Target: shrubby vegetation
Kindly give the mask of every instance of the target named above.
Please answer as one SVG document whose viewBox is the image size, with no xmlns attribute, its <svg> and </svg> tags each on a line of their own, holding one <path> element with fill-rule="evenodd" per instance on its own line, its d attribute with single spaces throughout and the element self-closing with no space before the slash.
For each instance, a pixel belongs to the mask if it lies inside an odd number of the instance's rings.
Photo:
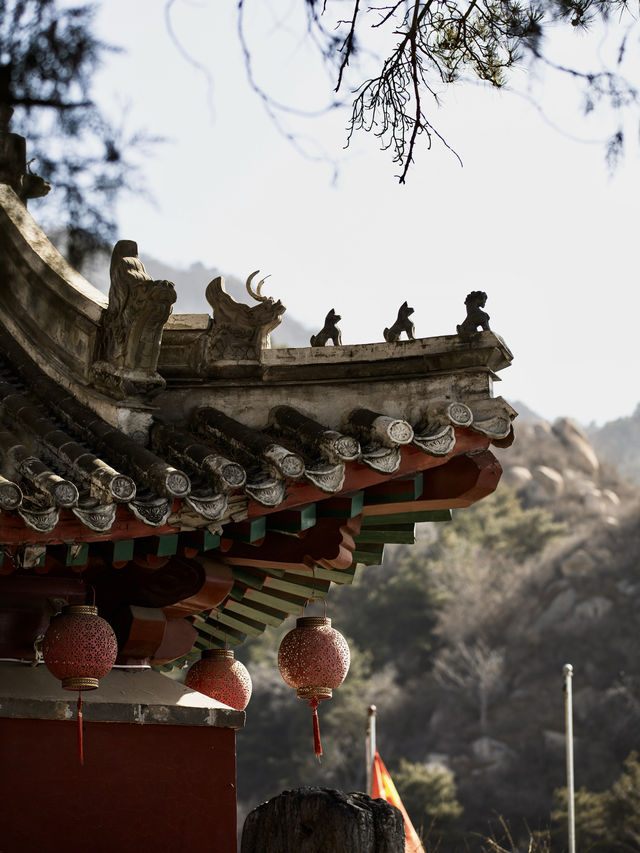
<svg viewBox="0 0 640 853">
<path fill-rule="evenodd" d="M 576 844 L 578 849 L 593 851 L 593 853 L 613 853 L 613 851 L 640 851 L 640 763 L 638 755 L 634 750 L 626 759 L 622 773 L 609 789 L 597 792 L 582 788 L 576 792 L 575 802 L 576 822 Z M 556 835 L 561 839 L 567 823 L 567 789 L 561 789 L 556 794 L 558 804 L 552 816 L 556 829 Z"/>
<path fill-rule="evenodd" d="M 455 782 L 451 771 L 441 765 L 416 763 L 401 759 L 393 778 L 397 788 L 401 793 L 403 804 L 412 817 L 416 829 L 422 837 L 427 839 L 434 844 L 457 842 L 463 841 L 459 821 L 464 810 L 457 798 Z"/>
</svg>

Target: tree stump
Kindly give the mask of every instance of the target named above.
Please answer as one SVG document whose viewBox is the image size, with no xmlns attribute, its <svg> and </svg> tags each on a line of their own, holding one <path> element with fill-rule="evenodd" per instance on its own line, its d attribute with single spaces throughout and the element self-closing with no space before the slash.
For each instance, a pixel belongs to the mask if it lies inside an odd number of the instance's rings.
<svg viewBox="0 0 640 853">
<path fill-rule="evenodd" d="M 405 845 L 403 817 L 398 809 L 386 802 L 360 793 L 346 794 L 337 790 L 314 787 L 286 791 L 257 807 L 249 813 L 244 823 L 240 853 L 342 853 L 404 853 Z"/>
</svg>

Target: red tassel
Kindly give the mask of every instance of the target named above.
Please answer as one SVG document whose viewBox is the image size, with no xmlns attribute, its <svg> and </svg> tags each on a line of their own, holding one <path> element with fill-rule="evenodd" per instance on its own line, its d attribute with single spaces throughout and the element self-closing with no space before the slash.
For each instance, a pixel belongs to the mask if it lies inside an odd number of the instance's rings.
<svg viewBox="0 0 640 853">
<path fill-rule="evenodd" d="M 319 723 L 317 708 L 319 703 L 318 699 L 314 697 L 314 698 L 310 700 L 309 704 L 313 712 L 313 730 L 314 748 L 315 754 L 319 760 L 321 755 L 323 754 L 320 736 Z"/>
<path fill-rule="evenodd" d="M 82 694 L 80 690 L 78 693 L 77 707 L 78 711 L 78 747 L 80 764 L 84 766 L 83 741 L 83 725 L 82 702 Z"/>
</svg>

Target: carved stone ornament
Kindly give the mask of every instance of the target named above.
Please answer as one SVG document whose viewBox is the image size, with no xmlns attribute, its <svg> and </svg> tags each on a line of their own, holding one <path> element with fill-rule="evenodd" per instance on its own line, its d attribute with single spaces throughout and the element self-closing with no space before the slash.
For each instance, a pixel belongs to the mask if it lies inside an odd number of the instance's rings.
<svg viewBox="0 0 640 853">
<path fill-rule="evenodd" d="M 413 443 L 427 454 L 436 457 L 440 457 L 448 455 L 455 445 L 455 433 L 453 425 L 448 425 L 431 434 L 415 434 Z"/>
<path fill-rule="evenodd" d="M 0 509 L 13 510 L 21 505 L 23 498 L 22 491 L 18 485 L 0 476 Z"/>
<path fill-rule="evenodd" d="M 413 441 L 414 435 L 413 429 L 407 421 L 385 415 L 366 409 L 355 409 L 348 416 L 344 424 L 346 433 L 357 437 L 364 448 L 377 447 L 381 445 L 388 448 L 409 444 Z"/>
<path fill-rule="evenodd" d="M 260 281 L 254 291 L 251 286 L 252 279 L 260 272 L 256 271 L 250 274 L 246 282 L 247 292 L 260 304 L 251 306 L 237 302 L 226 290 L 223 277 L 217 277 L 211 281 L 206 290 L 206 297 L 213 310 L 213 319 L 208 330 L 198 337 L 191 354 L 191 367 L 200 375 L 208 375 L 218 362 L 259 362 L 262 349 L 270 349 L 270 334 L 279 324 L 286 309 L 281 302 L 262 295 L 261 291 L 265 278 Z"/>
<path fill-rule="evenodd" d="M 157 366 L 163 329 L 177 297 L 174 285 L 165 280 L 154 281 L 147 273 L 138 256 L 138 247 L 134 241 L 120 240 L 113 249 L 110 270 L 111 282 L 108 307 L 103 315 L 98 345 L 98 360 L 93 364 L 92 371 L 95 384 L 118 398 L 149 395 L 162 390 L 166 384 L 157 371 Z"/>
<path fill-rule="evenodd" d="M 254 500 L 263 506 L 268 507 L 277 506 L 284 501 L 286 493 L 286 485 L 284 480 L 272 478 L 263 480 L 258 482 L 247 482 L 245 488 L 246 493 Z"/>
<path fill-rule="evenodd" d="M 21 518 L 30 529 L 40 533 L 50 533 L 57 525 L 59 521 L 60 509 L 52 507 L 41 510 L 30 510 L 24 507 L 20 507 L 17 511 Z"/>
<path fill-rule="evenodd" d="M 192 494 L 186 498 L 186 502 L 194 511 L 198 515 L 208 521 L 217 521 L 223 518 L 226 512 L 228 504 L 228 498 L 226 494 L 213 495 L 206 497 L 200 497 Z"/>
<path fill-rule="evenodd" d="M 72 510 L 74 514 L 81 522 L 85 526 L 95 532 L 105 532 L 110 530 L 116 518 L 117 508 L 115 504 L 108 504 L 104 505 L 98 505 L 89 509 L 84 509 L 76 506 Z"/>
<path fill-rule="evenodd" d="M 39 198 L 49 194 L 52 185 L 40 176 L 32 172 L 31 167 L 32 160 L 26 164 L 25 170 L 21 176 L 20 188 L 18 192 L 19 197 L 26 203 L 27 199 Z"/>
<path fill-rule="evenodd" d="M 469 427 L 473 422 L 473 414 L 471 410 L 466 404 L 459 402 L 452 402 L 447 408 L 447 414 L 451 423 L 455 426 L 464 427 Z"/>
<path fill-rule="evenodd" d="M 343 435 L 338 432 L 327 430 L 324 434 L 319 446 L 331 460 L 336 459 L 343 461 L 355 461 L 359 456 L 361 451 L 359 443 L 356 439 L 350 436 Z"/>
<path fill-rule="evenodd" d="M 397 319 L 391 327 L 383 329 L 383 335 L 386 342 L 395 342 L 399 341 L 403 331 L 407 335 L 407 339 L 413 340 L 415 330 L 413 321 L 410 320 L 410 315 L 414 312 L 414 308 L 410 307 L 406 300 L 400 307 L 398 312 Z"/>
<path fill-rule="evenodd" d="M 477 432 L 485 435 L 493 439 L 504 439 L 509 435 L 511 428 L 511 422 L 508 417 L 497 416 L 480 421 L 475 420 L 472 429 Z"/>
<path fill-rule="evenodd" d="M 166 523 L 171 513 L 172 505 L 172 501 L 166 500 L 161 498 L 157 498 L 149 501 L 135 500 L 129 503 L 128 507 L 136 518 L 146 524 L 153 527 L 159 527 Z"/>
<path fill-rule="evenodd" d="M 341 462 L 334 465 L 316 465 L 312 467 L 306 466 L 304 477 L 320 490 L 326 493 L 333 494 L 341 490 L 344 484 L 345 476 L 345 464 Z"/>
<path fill-rule="evenodd" d="M 483 400 L 470 403 L 473 410 L 473 422 L 472 429 L 476 432 L 483 434 L 494 440 L 501 440 L 508 439 L 512 433 L 512 421 L 518 414 L 501 396 L 487 400 Z"/>
<path fill-rule="evenodd" d="M 396 446 L 391 448 L 384 447 L 380 447 L 374 450 L 369 450 L 362 453 L 362 462 L 374 471 L 384 474 L 391 474 L 396 472 L 400 466 L 401 458 L 401 452 L 400 447 Z"/>
<path fill-rule="evenodd" d="M 336 346 L 342 346 L 341 331 L 336 324 L 342 319 L 333 308 L 326 315 L 323 328 L 316 334 L 311 336 L 310 341 L 311 347 L 322 347 L 326 345 L 329 340 Z"/>
<path fill-rule="evenodd" d="M 10 132 L 10 122 L 14 111 L 7 101 L 10 96 L 10 80 L 7 75 L 10 74 L 6 65 L 0 68 L 0 89 L 2 93 L 0 97 L 0 182 L 9 184 L 24 203 L 29 199 L 45 196 L 51 190 L 51 185 L 41 177 L 33 173 L 30 167 L 33 160 L 26 162 L 26 141 L 24 137 Z"/>
<path fill-rule="evenodd" d="M 457 325 L 457 331 L 459 335 L 464 337 L 475 334 L 479 328 L 484 331 L 490 330 L 489 323 L 490 316 L 482 309 L 486 306 L 487 294 L 482 291 L 473 291 L 466 296 L 465 303 L 467 313 L 466 317 L 462 324 Z"/>
<path fill-rule="evenodd" d="M 263 460 L 266 461 L 269 466 L 274 468 L 279 475 L 293 479 L 299 479 L 304 473 L 305 467 L 302 457 L 277 444 L 273 444 L 264 451 L 262 455 Z"/>
</svg>

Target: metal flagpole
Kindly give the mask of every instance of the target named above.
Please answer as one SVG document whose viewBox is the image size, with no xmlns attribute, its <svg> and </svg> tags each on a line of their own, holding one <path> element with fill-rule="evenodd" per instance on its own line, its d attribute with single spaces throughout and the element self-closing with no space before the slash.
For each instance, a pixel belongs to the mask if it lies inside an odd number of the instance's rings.
<svg viewBox="0 0 640 853">
<path fill-rule="evenodd" d="M 372 794 L 373 772 L 373 765 L 376 748 L 376 705 L 371 705 L 368 709 L 368 719 L 366 737 L 366 792 L 370 797 Z"/>
<path fill-rule="evenodd" d="M 574 779 L 573 734 L 572 689 L 573 668 L 571 664 L 565 664 L 563 669 L 565 705 L 566 751 L 567 786 L 569 853 L 575 853 L 576 849 L 575 842 L 575 812 Z"/>
</svg>

